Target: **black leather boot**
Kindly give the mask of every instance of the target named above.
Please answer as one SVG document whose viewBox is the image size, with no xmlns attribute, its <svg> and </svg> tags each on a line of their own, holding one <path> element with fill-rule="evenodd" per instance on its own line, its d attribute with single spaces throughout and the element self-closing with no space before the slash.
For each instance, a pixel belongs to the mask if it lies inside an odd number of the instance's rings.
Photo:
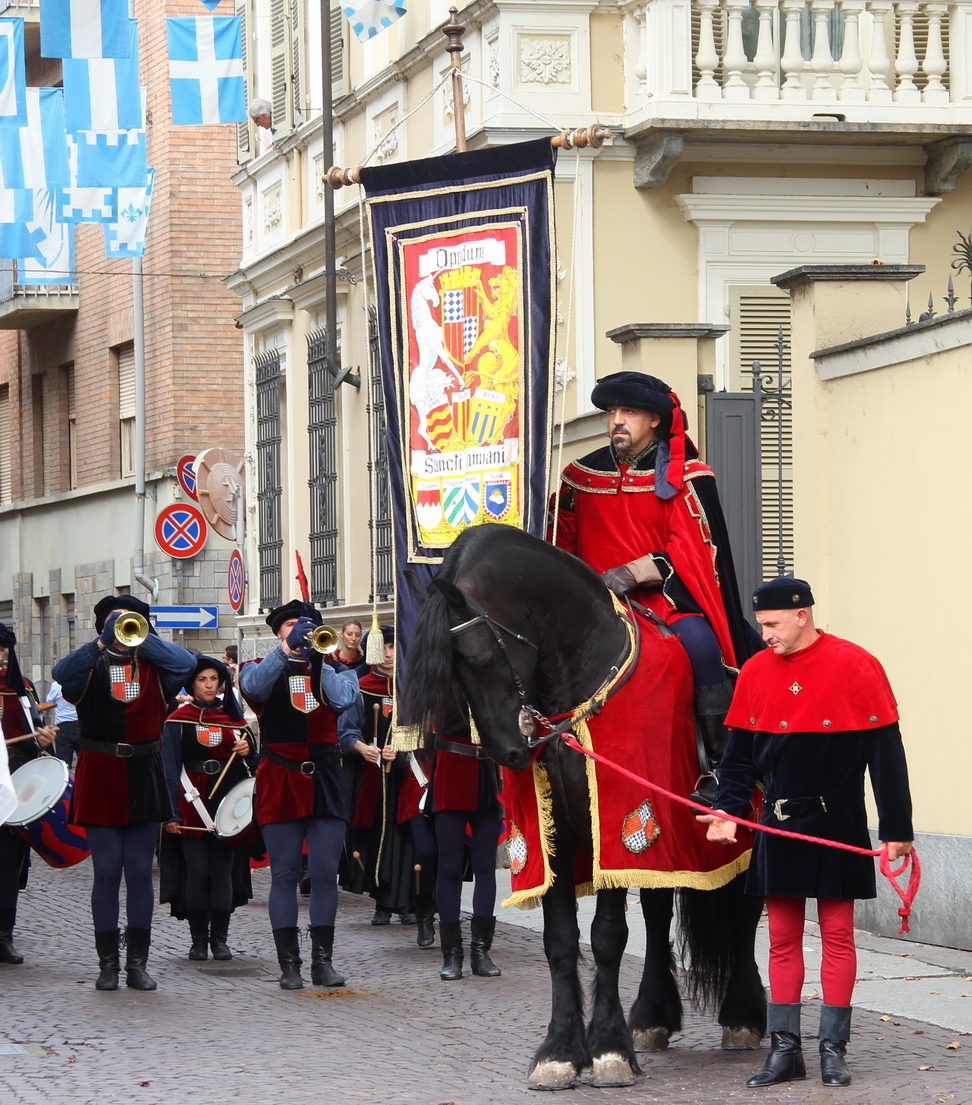
<svg viewBox="0 0 972 1105">
<path fill-rule="evenodd" d="M 800 1003 L 771 1003 L 767 1007 L 767 1030 L 771 1038 L 770 1050 L 762 1069 L 754 1074 L 746 1083 L 749 1087 L 770 1086 L 781 1082 L 806 1079 L 806 1073 L 800 1033 Z"/>
<path fill-rule="evenodd" d="M 851 1007 L 840 1007 L 823 1005 L 821 1009 L 820 1029 L 818 1033 L 822 1083 L 827 1086 L 847 1086 L 852 1082 L 852 1078 L 844 1058 L 850 1033 Z"/>
<path fill-rule="evenodd" d="M 207 911 L 186 913 L 191 939 L 191 945 L 188 955 L 188 959 L 194 961 L 203 961 L 208 960 L 209 920 Z"/>
<path fill-rule="evenodd" d="M 119 982 L 120 962 L 119 948 L 120 944 L 120 929 L 101 931 L 95 931 L 95 940 L 99 961 L 100 972 L 95 984 L 96 989 L 102 991 L 113 991 L 118 989 Z"/>
<path fill-rule="evenodd" d="M 492 944 L 496 921 L 495 917 L 474 916 L 471 920 L 471 965 L 473 974 L 482 977 L 501 977 L 501 970 L 493 963 L 488 954 Z"/>
<path fill-rule="evenodd" d="M 334 926 L 310 926 L 309 930 L 312 943 L 312 957 L 311 978 L 314 985 L 333 987 L 345 986 L 345 977 L 337 973 L 332 967 L 332 956 L 334 932 Z"/>
<path fill-rule="evenodd" d="M 280 988 L 288 990 L 302 989 L 304 985 L 300 972 L 301 961 L 299 953 L 299 931 L 298 927 L 274 929 L 273 933 L 277 954 L 278 962 L 282 971 L 279 982 Z"/>
<path fill-rule="evenodd" d="M 446 981 L 457 980 L 463 978 L 463 948 L 461 928 L 461 922 L 440 922 L 440 942 L 443 958 L 443 966 L 440 972 L 440 978 Z"/>
<path fill-rule="evenodd" d="M 694 789 L 689 797 L 703 806 L 712 808 L 718 788 L 718 769 L 729 738 L 729 733 L 724 724 L 724 720 L 732 700 L 733 682 L 727 679 L 723 683 L 696 688 L 694 708 L 696 719 L 699 764 L 701 773 Z"/>
<path fill-rule="evenodd" d="M 434 895 L 430 894 L 418 894 L 416 898 L 416 920 L 418 928 L 416 941 L 419 948 L 428 948 L 433 946 L 435 942 L 434 914 L 435 910 Z"/>
<path fill-rule="evenodd" d="M 0 963 L 18 965 L 24 962 L 23 956 L 18 953 L 12 942 L 16 916 L 16 909 L 0 910 Z"/>
<path fill-rule="evenodd" d="M 227 944 L 231 910 L 210 910 L 210 922 L 209 941 L 213 959 L 221 961 L 230 960 L 234 957 Z"/>
<path fill-rule="evenodd" d="M 370 922 L 373 926 L 380 926 L 389 925 L 391 921 L 392 912 L 377 906 Z"/>
<path fill-rule="evenodd" d="M 157 989 L 157 984 L 146 971 L 147 960 L 151 939 L 151 929 L 127 927 L 126 934 L 127 957 L 126 962 L 126 985 L 130 988 L 142 991 L 153 991 Z"/>
</svg>

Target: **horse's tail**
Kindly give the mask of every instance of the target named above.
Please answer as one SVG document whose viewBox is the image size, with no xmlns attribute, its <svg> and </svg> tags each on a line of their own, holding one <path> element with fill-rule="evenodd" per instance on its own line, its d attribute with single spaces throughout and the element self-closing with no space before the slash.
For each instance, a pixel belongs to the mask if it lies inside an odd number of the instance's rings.
<svg viewBox="0 0 972 1105">
<path fill-rule="evenodd" d="M 400 720 L 405 724 L 427 725 L 430 719 L 442 718 L 447 712 L 454 692 L 452 619 L 450 613 L 448 590 L 452 585 L 435 578 L 429 586 L 415 630 L 410 641 L 399 706 Z"/>
</svg>

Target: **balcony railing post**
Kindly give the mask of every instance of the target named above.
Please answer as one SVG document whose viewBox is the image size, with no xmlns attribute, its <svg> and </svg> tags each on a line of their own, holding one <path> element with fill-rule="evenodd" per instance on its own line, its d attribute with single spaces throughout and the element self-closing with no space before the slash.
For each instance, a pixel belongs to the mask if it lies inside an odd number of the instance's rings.
<svg viewBox="0 0 972 1105">
<path fill-rule="evenodd" d="M 867 8 L 872 18 L 872 22 L 867 65 L 870 76 L 870 87 L 868 91 L 868 102 L 885 103 L 892 103 L 892 92 L 887 79 L 891 67 L 891 63 L 887 48 L 887 17 L 893 13 L 893 0 L 868 0 Z"/>
<path fill-rule="evenodd" d="M 714 12 L 719 6 L 719 0 L 697 0 L 700 24 L 699 47 L 694 61 L 700 72 L 700 77 L 696 85 L 696 98 L 703 101 L 717 101 L 722 99 L 722 90 L 714 77 L 714 73 L 719 64 L 719 56 L 716 49 L 713 26 Z"/>
<path fill-rule="evenodd" d="M 914 41 L 914 17 L 918 9 L 917 0 L 896 0 L 899 34 L 899 43 L 894 67 L 897 78 L 897 87 L 893 95 L 893 101 L 901 103 L 919 103 L 921 98 L 920 92 L 914 82 L 913 78 L 918 69 L 918 62 Z"/>
<path fill-rule="evenodd" d="M 927 44 L 921 70 L 927 75 L 927 84 L 922 93 L 922 103 L 949 103 L 949 90 L 943 85 L 942 77 L 948 70 L 948 63 L 944 54 L 942 32 L 942 20 L 948 16 L 948 4 L 943 2 L 927 2 L 923 6 L 928 21 Z"/>
<path fill-rule="evenodd" d="M 814 36 L 813 55 L 809 66 L 816 75 L 814 86 L 811 91 L 811 98 L 816 101 L 832 102 L 836 99 L 835 90 L 831 78 L 835 65 L 831 50 L 829 31 L 829 19 L 835 5 L 833 0 L 811 0 L 814 23 Z"/>
<path fill-rule="evenodd" d="M 758 74 L 757 81 L 753 91 L 754 99 L 765 101 L 777 101 L 781 97 L 778 81 L 778 52 L 773 36 L 773 25 L 777 10 L 777 0 L 755 0 L 759 16 L 757 45 L 754 61 Z"/>
<path fill-rule="evenodd" d="M 728 26 L 727 45 L 723 58 L 723 64 L 726 74 L 726 79 L 723 86 L 723 100 L 736 102 L 749 101 L 751 97 L 749 88 L 742 76 L 748 62 L 745 52 L 742 34 L 742 19 L 743 11 L 749 8 L 749 0 L 725 0 Z"/>
<path fill-rule="evenodd" d="M 844 76 L 844 81 L 839 93 L 839 100 L 846 102 L 864 102 L 866 98 L 865 90 L 858 79 L 863 67 L 860 37 L 860 17 L 865 7 L 865 0 L 841 0 L 841 10 L 844 16 L 844 41 L 839 67 Z"/>
<path fill-rule="evenodd" d="M 786 79 L 781 90 L 781 99 L 788 101 L 806 101 L 807 94 L 801 78 L 805 63 L 801 47 L 801 17 L 806 5 L 806 0 L 783 0 L 782 7 L 785 18 L 785 41 L 781 64 Z"/>
</svg>

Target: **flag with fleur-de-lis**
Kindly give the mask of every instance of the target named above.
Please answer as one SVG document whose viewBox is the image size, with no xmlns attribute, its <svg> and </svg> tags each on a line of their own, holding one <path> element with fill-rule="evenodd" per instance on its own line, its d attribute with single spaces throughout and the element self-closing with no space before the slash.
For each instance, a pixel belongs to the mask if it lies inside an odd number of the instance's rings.
<svg viewBox="0 0 972 1105">
<path fill-rule="evenodd" d="M 149 168 L 147 185 L 143 187 L 117 188 L 117 221 L 104 223 L 105 252 L 108 258 L 141 257 L 144 253 L 147 227 L 155 176 L 155 168 Z"/>
</svg>

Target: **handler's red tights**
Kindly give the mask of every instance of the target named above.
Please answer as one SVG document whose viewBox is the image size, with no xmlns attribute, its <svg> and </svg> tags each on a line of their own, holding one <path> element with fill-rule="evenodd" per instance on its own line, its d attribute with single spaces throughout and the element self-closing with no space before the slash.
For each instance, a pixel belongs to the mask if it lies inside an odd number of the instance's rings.
<svg viewBox="0 0 972 1105">
<path fill-rule="evenodd" d="M 800 1003 L 804 976 L 803 940 L 805 921 L 806 898 L 785 896 L 768 896 L 766 900 L 770 938 L 769 978 L 772 1001 L 776 1003 Z M 857 958 L 854 937 L 854 901 L 850 899 L 817 899 L 818 916 L 823 948 L 821 975 L 824 1005 L 850 1006 L 856 977 Z"/>
</svg>

